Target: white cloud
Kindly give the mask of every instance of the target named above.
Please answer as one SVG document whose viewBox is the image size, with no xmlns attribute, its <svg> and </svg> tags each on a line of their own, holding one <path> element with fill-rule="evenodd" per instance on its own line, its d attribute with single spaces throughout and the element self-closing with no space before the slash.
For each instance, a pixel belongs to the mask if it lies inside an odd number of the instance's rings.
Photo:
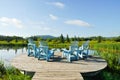
<svg viewBox="0 0 120 80">
<path fill-rule="evenodd" d="M 49 14 L 49 17 L 53 20 L 57 20 L 58 18 L 59 17 L 52 15 L 54 14 Z"/>
<path fill-rule="evenodd" d="M 63 3 L 59 2 L 48 2 L 47 4 L 53 5 L 59 8 L 64 8 L 65 5 Z"/>
<path fill-rule="evenodd" d="M 64 22 L 64 23 L 73 25 L 86 27 L 88 27 L 92 26 L 88 23 L 81 20 L 68 20 Z"/>
<path fill-rule="evenodd" d="M 23 26 L 21 21 L 15 18 L 2 17 L 1 16 L 0 21 L 1 25 L 4 26 L 10 26 L 10 25 L 14 26 L 18 28 L 22 28 Z"/>
</svg>

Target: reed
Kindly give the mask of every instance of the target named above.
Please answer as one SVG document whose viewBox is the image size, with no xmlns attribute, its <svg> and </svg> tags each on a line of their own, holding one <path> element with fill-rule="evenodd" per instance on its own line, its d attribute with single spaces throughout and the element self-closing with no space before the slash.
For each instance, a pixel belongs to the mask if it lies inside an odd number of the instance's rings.
<svg viewBox="0 0 120 80">
<path fill-rule="evenodd" d="M 9 66 L 5 67 L 3 62 L 0 61 L 0 80 L 31 80 L 30 76 L 22 74 L 19 70 L 11 66 Z"/>
</svg>

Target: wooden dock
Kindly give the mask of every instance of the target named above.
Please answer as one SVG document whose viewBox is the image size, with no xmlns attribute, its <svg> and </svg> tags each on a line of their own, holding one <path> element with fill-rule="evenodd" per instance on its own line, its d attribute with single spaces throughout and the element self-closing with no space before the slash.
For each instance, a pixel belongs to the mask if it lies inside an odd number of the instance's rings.
<svg viewBox="0 0 120 80">
<path fill-rule="evenodd" d="M 67 59 L 61 59 L 61 53 L 59 52 L 60 53 L 55 53 L 55 56 L 53 60 L 52 58 L 50 62 L 48 62 L 45 60 L 39 60 L 36 58 L 32 57 L 28 57 L 27 54 L 23 54 L 16 57 L 11 61 L 11 64 L 17 68 L 21 70 L 33 72 L 35 72 L 34 76 L 33 76 L 32 80 L 84 80 L 81 74 L 82 73 L 94 72 L 99 71 L 105 68 L 107 65 L 106 61 L 97 57 L 98 58 L 94 57 L 89 58 L 86 60 L 73 61 L 72 63 L 69 63 L 65 60 Z"/>
</svg>

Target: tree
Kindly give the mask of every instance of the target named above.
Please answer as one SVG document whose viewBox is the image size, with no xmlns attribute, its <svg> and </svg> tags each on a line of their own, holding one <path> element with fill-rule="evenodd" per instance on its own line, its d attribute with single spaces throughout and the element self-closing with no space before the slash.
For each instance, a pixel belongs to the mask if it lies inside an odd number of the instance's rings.
<svg viewBox="0 0 120 80">
<path fill-rule="evenodd" d="M 64 43 L 64 38 L 62 34 L 61 34 L 60 38 L 60 42 Z"/>
<path fill-rule="evenodd" d="M 52 39 L 48 38 L 45 40 L 48 42 L 52 41 Z"/>
<path fill-rule="evenodd" d="M 75 35 L 74 40 L 75 41 L 77 41 L 77 37 Z"/>
<path fill-rule="evenodd" d="M 13 40 L 15 40 L 15 42 L 18 42 L 18 37 L 17 36 L 13 36 Z"/>
<path fill-rule="evenodd" d="M 117 42 L 120 42 L 120 36 L 119 36 L 115 38 L 116 43 Z"/>
<path fill-rule="evenodd" d="M 98 36 L 98 42 L 99 44 L 102 40 L 102 37 L 100 36 Z"/>
<path fill-rule="evenodd" d="M 71 41 L 74 41 L 74 38 L 72 36 Z"/>
<path fill-rule="evenodd" d="M 79 37 L 78 38 L 77 37 L 78 41 L 82 41 L 84 39 Z"/>
<path fill-rule="evenodd" d="M 66 41 L 69 42 L 70 42 L 70 40 L 68 34 L 67 35 Z"/>
</svg>

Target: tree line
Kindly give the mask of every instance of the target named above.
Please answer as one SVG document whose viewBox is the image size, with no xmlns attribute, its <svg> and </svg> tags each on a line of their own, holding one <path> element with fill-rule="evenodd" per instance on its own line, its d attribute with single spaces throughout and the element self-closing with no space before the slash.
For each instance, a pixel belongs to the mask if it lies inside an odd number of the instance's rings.
<svg viewBox="0 0 120 80">
<path fill-rule="evenodd" d="M 4 36 L 0 35 L 0 41 L 5 41 L 9 42 L 13 40 L 17 41 L 16 42 L 20 40 L 26 40 L 22 37 L 16 36 Z"/>
<path fill-rule="evenodd" d="M 86 37 L 79 37 L 73 36 L 75 37 L 69 37 L 69 35 L 64 36 L 62 33 L 59 37 L 49 38 L 44 39 L 38 36 L 33 36 L 25 38 L 17 36 L 6 36 L 0 35 L 0 41 L 5 41 L 9 42 L 14 40 L 15 42 L 22 41 L 26 41 L 30 38 L 34 40 L 34 41 L 43 40 L 49 42 L 51 41 L 56 42 L 63 43 L 67 42 L 70 43 L 72 41 L 84 41 L 88 40 L 93 41 L 98 41 L 100 43 L 102 41 L 113 41 L 120 42 L 120 36 L 116 37 L 104 37 L 100 36 Z"/>
</svg>

